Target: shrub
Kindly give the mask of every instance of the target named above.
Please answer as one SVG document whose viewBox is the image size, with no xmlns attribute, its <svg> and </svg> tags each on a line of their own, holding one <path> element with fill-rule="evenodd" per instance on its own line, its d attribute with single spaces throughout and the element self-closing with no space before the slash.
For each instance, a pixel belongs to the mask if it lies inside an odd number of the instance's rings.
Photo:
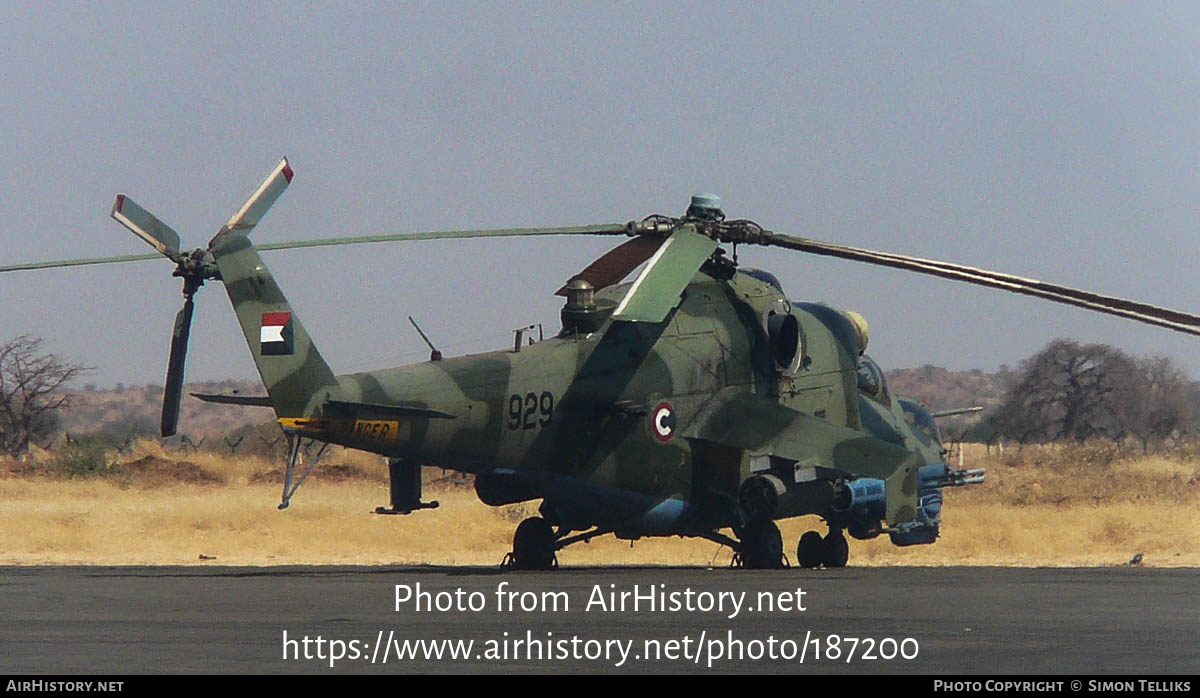
<svg viewBox="0 0 1200 698">
<path fill-rule="evenodd" d="M 116 454 L 110 454 L 110 449 L 100 440 L 87 440 L 85 441 L 68 441 L 57 450 L 50 462 L 51 470 L 61 476 L 70 478 L 100 476 L 110 476 L 118 473 Z"/>
</svg>

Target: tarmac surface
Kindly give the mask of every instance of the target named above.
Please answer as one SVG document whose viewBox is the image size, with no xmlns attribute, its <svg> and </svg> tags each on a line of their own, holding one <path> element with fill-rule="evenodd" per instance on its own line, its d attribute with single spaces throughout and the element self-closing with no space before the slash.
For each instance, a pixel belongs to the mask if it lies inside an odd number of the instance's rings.
<svg viewBox="0 0 1200 698">
<path fill-rule="evenodd" d="M 743 571 L 720 568 L 567 568 L 543 573 L 444 567 L 195 567 L 0 567 L 0 672 L 29 674 L 294 673 L 696 673 L 785 673 L 1192 674 L 1200 672 L 1200 571 L 1192 569 L 1102 568 L 848 568 L 840 570 Z M 429 652 L 440 639 L 474 643 L 456 660 L 442 643 L 443 659 L 398 659 L 398 652 Z"/>
</svg>

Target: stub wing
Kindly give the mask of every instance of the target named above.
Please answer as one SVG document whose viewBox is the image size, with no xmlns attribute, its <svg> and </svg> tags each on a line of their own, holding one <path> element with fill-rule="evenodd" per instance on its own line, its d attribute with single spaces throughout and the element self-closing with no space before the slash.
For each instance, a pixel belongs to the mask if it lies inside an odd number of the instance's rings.
<svg viewBox="0 0 1200 698">
<path fill-rule="evenodd" d="M 803 471 L 814 468 L 829 469 L 845 475 L 846 479 L 874 478 L 886 482 L 886 516 L 889 526 L 915 519 L 917 511 L 918 472 L 923 462 L 919 454 L 856 430 L 837 426 L 758 396 L 740 387 L 730 387 L 719 392 L 700 412 L 684 435 L 795 463 L 796 477 Z"/>
<path fill-rule="evenodd" d="M 856 477 L 889 478 L 911 454 L 907 449 L 888 443 L 857 430 L 836 426 L 822 419 L 801 413 L 769 399 L 760 397 L 740 387 L 730 387 L 722 390 L 702 409 L 684 435 L 756 453 L 774 456 L 808 466 L 819 466 L 834 469 Z"/>
</svg>

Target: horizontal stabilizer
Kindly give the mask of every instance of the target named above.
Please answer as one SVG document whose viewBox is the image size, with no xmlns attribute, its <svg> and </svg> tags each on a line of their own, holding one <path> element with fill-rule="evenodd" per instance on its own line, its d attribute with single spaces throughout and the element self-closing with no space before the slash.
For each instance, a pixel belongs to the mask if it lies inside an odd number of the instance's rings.
<svg viewBox="0 0 1200 698">
<path fill-rule="evenodd" d="M 191 393 L 192 396 L 206 402 L 247 406 L 266 407 L 272 407 L 273 404 L 269 396 L 246 396 L 230 394 L 213 394 Z"/>
<path fill-rule="evenodd" d="M 356 416 L 376 415 L 383 416 L 413 417 L 437 419 L 456 419 L 457 415 L 437 410 L 420 407 L 355 402 L 334 400 L 327 400 L 324 404 L 327 409 L 335 412 L 352 414 Z"/>
</svg>

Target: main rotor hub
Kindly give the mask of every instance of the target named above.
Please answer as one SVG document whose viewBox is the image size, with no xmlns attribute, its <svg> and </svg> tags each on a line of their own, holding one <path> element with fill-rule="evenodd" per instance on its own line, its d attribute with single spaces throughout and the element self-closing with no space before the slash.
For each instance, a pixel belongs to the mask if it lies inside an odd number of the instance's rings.
<svg viewBox="0 0 1200 698">
<path fill-rule="evenodd" d="M 688 218 L 717 221 L 724 220 L 725 216 L 720 207 L 720 198 L 713 194 L 696 194 L 691 197 L 691 203 L 685 215 Z"/>
<path fill-rule="evenodd" d="M 172 276 L 183 278 L 185 282 L 184 294 L 188 296 L 192 295 L 198 287 L 202 286 L 205 280 L 219 278 L 219 273 L 212 259 L 211 253 L 204 249 L 200 248 L 189 253 L 178 255 L 176 268 Z"/>
</svg>

